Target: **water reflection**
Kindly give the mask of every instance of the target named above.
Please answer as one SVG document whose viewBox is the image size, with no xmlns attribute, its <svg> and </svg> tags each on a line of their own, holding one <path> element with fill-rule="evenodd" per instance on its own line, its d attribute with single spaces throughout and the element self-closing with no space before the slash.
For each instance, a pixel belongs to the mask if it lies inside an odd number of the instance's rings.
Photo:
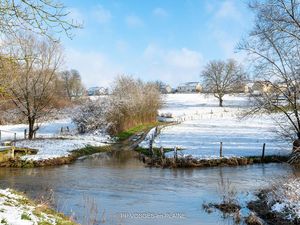
<svg viewBox="0 0 300 225">
<path fill-rule="evenodd" d="M 210 168 L 202 169 L 169 169 L 147 168 L 136 158 L 122 152 L 117 152 L 110 155 L 100 154 L 79 161 L 72 165 L 49 168 L 19 169 L 4 168 L 0 169 L 0 187 L 12 187 L 26 192 L 32 197 L 43 194 L 50 188 L 54 190 L 56 201 L 56 206 L 66 214 L 75 216 L 81 222 L 85 221 L 86 207 L 84 199 L 88 198 L 94 200 L 99 210 L 99 220 L 104 211 L 107 224 L 115 224 L 120 221 L 124 224 L 189 224 L 226 224 L 230 222 L 214 214 L 207 214 L 202 211 L 202 202 L 219 201 L 218 185 L 229 180 L 239 193 L 251 192 L 269 184 L 270 180 L 292 175 L 300 175 L 300 171 L 284 164 L 270 164 L 239 167 Z M 135 218 L 121 217 L 121 213 L 136 213 L 164 214 L 177 212 L 185 215 L 185 219 L 163 218 L 139 219 Z"/>
</svg>

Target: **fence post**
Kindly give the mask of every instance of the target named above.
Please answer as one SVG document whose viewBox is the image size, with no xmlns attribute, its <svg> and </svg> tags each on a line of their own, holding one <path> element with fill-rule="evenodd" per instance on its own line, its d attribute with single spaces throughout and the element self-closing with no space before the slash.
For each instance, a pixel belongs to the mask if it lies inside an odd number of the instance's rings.
<svg viewBox="0 0 300 225">
<path fill-rule="evenodd" d="M 223 151 L 222 147 L 223 149 L 223 142 L 220 142 L 220 158 L 224 157 L 223 156 L 222 151 Z"/>
<path fill-rule="evenodd" d="M 0 141 L 1 139 L 1 129 L 0 131 Z"/>
<path fill-rule="evenodd" d="M 266 144 L 264 142 L 262 152 L 261 161 L 264 161 L 265 155 L 265 148 Z"/>
<path fill-rule="evenodd" d="M 24 129 L 24 139 L 28 138 L 27 137 L 27 129 Z"/>
<path fill-rule="evenodd" d="M 149 152 L 152 157 L 153 155 L 153 139 L 151 138 L 149 142 Z"/>
<path fill-rule="evenodd" d="M 174 150 L 174 158 L 176 161 L 178 157 L 177 154 L 177 147 L 175 145 Z"/>
<path fill-rule="evenodd" d="M 63 127 L 61 127 L 61 133 L 63 133 Z"/>
<path fill-rule="evenodd" d="M 161 161 L 162 160 L 165 158 L 164 154 L 164 150 L 162 146 L 160 148 Z"/>
</svg>

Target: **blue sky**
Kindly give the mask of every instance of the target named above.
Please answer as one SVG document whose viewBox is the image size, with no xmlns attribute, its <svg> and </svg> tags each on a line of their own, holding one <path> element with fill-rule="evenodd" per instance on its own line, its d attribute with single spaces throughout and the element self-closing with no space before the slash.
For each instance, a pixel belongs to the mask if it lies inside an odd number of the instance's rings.
<svg viewBox="0 0 300 225">
<path fill-rule="evenodd" d="M 138 0 L 91 0 L 87 1 L 73 0 L 64 0 L 65 4 L 71 12 L 69 17 L 84 23 L 84 28 L 74 32 L 74 39 L 62 38 L 66 56 L 65 69 L 73 68 L 80 71 L 83 81 L 87 87 L 94 86 L 107 86 L 111 84 L 115 76 L 125 74 L 140 78 L 145 81 L 152 80 L 160 80 L 175 86 L 181 82 L 201 80 L 199 75 L 203 67 L 209 60 L 235 58 L 241 62 L 245 59 L 243 55 L 234 53 L 237 42 L 248 33 L 253 25 L 253 16 L 247 7 L 246 0 Z"/>
</svg>

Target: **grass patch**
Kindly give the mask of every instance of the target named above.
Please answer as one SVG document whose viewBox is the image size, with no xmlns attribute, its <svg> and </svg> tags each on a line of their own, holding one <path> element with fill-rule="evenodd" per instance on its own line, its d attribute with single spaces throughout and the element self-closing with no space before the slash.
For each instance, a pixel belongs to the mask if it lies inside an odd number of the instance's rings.
<svg viewBox="0 0 300 225">
<path fill-rule="evenodd" d="M 144 132 L 154 127 L 164 124 L 165 123 L 159 122 L 155 122 L 153 123 L 141 124 L 124 131 L 123 131 L 116 135 L 116 138 L 117 136 L 118 140 L 123 141 L 127 139 L 133 135 L 138 134 L 136 133 Z"/>
<path fill-rule="evenodd" d="M 84 148 L 80 149 L 74 150 L 72 152 L 73 157 L 77 158 L 82 156 L 91 155 L 97 153 L 103 152 L 107 152 L 111 150 L 111 146 L 107 145 L 103 146 L 88 146 Z"/>
<path fill-rule="evenodd" d="M 50 222 L 46 221 L 42 221 L 38 222 L 38 225 L 52 225 Z"/>
<path fill-rule="evenodd" d="M 8 225 L 8 223 L 6 219 L 1 219 L 0 223 L 4 225 Z"/>
<path fill-rule="evenodd" d="M 22 213 L 21 218 L 23 220 L 27 220 L 31 221 L 31 217 L 27 214 L 26 213 Z"/>
<path fill-rule="evenodd" d="M 151 156 L 148 148 L 137 147 L 135 150 L 136 151 L 150 157 Z M 161 155 L 160 148 L 155 148 L 154 146 L 153 151 L 155 156 L 159 156 L 160 157 Z M 173 151 L 173 148 L 164 148 L 164 153 L 165 153 Z"/>
<path fill-rule="evenodd" d="M 281 162 L 287 162 L 289 158 L 289 156 L 277 155 L 268 155 L 264 157 L 263 161 L 264 163 Z M 249 157 L 244 157 L 251 160 L 253 160 L 254 163 L 258 163 L 261 162 L 261 157 L 259 156 L 247 156 Z"/>
</svg>

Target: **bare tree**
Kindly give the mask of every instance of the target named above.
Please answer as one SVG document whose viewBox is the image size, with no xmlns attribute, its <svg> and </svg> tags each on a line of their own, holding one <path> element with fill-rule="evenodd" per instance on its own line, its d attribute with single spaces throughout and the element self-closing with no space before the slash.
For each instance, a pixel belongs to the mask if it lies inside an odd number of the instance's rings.
<svg viewBox="0 0 300 225">
<path fill-rule="evenodd" d="M 20 35 L 18 38 L 10 39 L 1 46 L 1 55 L 10 60 L 10 63 L 2 64 L 6 73 L 4 77 L 6 81 L 1 86 L 5 87 L 5 93 L 9 96 L 19 113 L 26 117 L 29 127 L 29 139 L 32 139 L 34 134 L 40 127 L 36 126 L 36 122 L 49 114 L 53 110 L 56 94 L 56 82 L 58 69 L 62 61 L 61 49 L 59 44 L 48 39 L 39 39 L 31 35 Z"/>
<path fill-rule="evenodd" d="M 280 125 L 280 127 L 292 134 L 293 139 L 298 138 L 298 140 L 294 142 L 294 146 L 300 147 L 300 124 L 299 109 L 300 73 L 300 1 L 298 0 L 265 0 L 263 1 L 250 1 L 250 7 L 256 14 L 256 23 L 254 28 L 247 39 L 242 41 L 238 47 L 241 50 L 246 51 L 249 55 L 249 59 L 252 59 L 254 71 L 258 77 L 269 81 L 272 87 L 271 91 L 264 93 L 260 96 L 255 97 L 252 110 L 253 114 L 260 111 L 269 113 L 280 112 L 284 119 Z M 276 101 L 280 95 L 283 101 Z"/>
<path fill-rule="evenodd" d="M 61 74 L 61 78 L 63 82 L 64 89 L 67 95 L 70 100 L 73 98 L 71 97 L 78 97 L 82 95 L 85 89 L 82 83 L 80 73 L 76 70 L 73 69 L 69 71 L 63 71 Z"/>
<path fill-rule="evenodd" d="M 75 21 L 69 19 L 68 16 L 70 12 L 67 11 L 65 6 L 61 3 L 57 1 L 53 0 L 4 0 L 0 2 L 0 33 L 5 34 L 13 34 L 21 30 L 35 32 L 39 34 L 45 35 L 49 37 L 53 35 L 58 33 L 65 32 L 67 36 L 71 37 L 71 33 L 70 31 L 74 28 L 78 28 L 82 26 Z"/>
<path fill-rule="evenodd" d="M 241 66 L 233 59 L 230 59 L 226 61 L 219 60 L 221 61 L 210 61 L 203 70 L 201 75 L 203 79 L 203 83 L 206 89 L 214 93 L 214 95 L 219 101 L 219 106 L 222 107 L 223 105 L 223 98 L 225 94 L 232 92 L 234 88 L 244 80 L 245 80 L 245 74 Z"/>
</svg>

